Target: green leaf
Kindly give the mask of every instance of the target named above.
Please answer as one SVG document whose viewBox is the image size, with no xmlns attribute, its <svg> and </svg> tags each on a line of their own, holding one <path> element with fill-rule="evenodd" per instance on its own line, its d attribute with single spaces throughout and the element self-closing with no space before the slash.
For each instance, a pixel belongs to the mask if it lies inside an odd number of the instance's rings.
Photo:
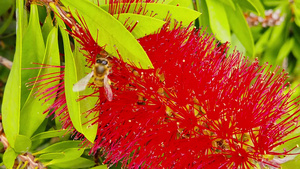
<svg viewBox="0 0 300 169">
<path fill-rule="evenodd" d="M 190 0 L 173 0 L 168 3 L 164 3 L 167 4 L 172 5 L 176 5 L 177 6 L 178 5 L 184 7 L 189 7 L 192 3 L 192 1 Z"/>
<path fill-rule="evenodd" d="M 60 152 L 58 153 L 47 153 L 43 154 L 38 157 L 38 160 L 43 161 L 44 160 L 48 160 L 64 158 L 65 157 L 64 152 Z"/>
<path fill-rule="evenodd" d="M 258 12 L 256 8 L 254 7 L 252 3 L 251 3 L 247 0 L 241 0 L 243 1 L 239 0 L 235 0 L 235 3 L 238 3 L 240 7 L 241 7 L 243 11 L 250 11 L 254 13 L 257 13 L 258 15 Z"/>
<path fill-rule="evenodd" d="M 15 160 L 18 154 L 10 147 L 8 147 L 4 153 L 3 158 L 3 162 L 6 168 L 10 169 L 13 168 Z"/>
<path fill-rule="evenodd" d="M 70 117 L 74 126 L 76 130 L 82 133 L 90 142 L 94 142 L 96 136 L 97 128 L 97 124 L 89 125 L 93 122 L 90 121 L 94 116 L 95 113 L 91 113 L 88 118 L 81 114 L 94 107 L 97 100 L 98 99 L 93 97 L 91 98 L 85 99 L 80 102 L 76 101 L 79 97 L 79 92 L 74 92 L 71 87 L 66 87 L 65 92 L 67 103 L 67 105 L 73 105 L 68 107 Z M 87 71 L 91 72 L 91 70 L 85 67 L 85 57 L 78 51 L 79 47 L 77 42 L 75 42 L 75 51 L 74 56 L 71 49 L 70 44 L 69 38 L 67 32 L 61 28 L 61 33 L 63 38 L 65 58 L 65 86 L 72 86 L 76 83 L 87 74 L 84 73 Z M 59 24 L 62 28 L 66 28 L 65 27 L 64 23 L 58 19 Z M 80 94 L 90 94 L 86 92 L 92 92 L 91 89 L 87 89 Z"/>
<path fill-rule="evenodd" d="M 232 34 L 231 40 L 232 39 L 229 51 L 229 53 L 233 53 L 234 50 L 238 50 L 239 52 L 244 54 L 246 51 L 246 50 L 243 45 L 240 41 L 235 34 Z"/>
<path fill-rule="evenodd" d="M 30 138 L 27 137 L 23 135 L 17 135 L 15 142 L 14 149 L 17 152 L 23 153 L 27 152 L 30 148 L 32 143 L 30 139 Z"/>
<path fill-rule="evenodd" d="M 15 5 L 13 5 L 9 15 L 5 20 L 2 25 L 0 29 L 0 35 L 3 34 L 3 33 L 8 27 L 11 23 L 12 22 L 15 11 Z M 2 2 L 4 1 L 0 1 L 0 8 L 1 8 L 1 2 Z M 0 13 L 1 13 L 1 9 L 0 9 Z"/>
<path fill-rule="evenodd" d="M 50 153 L 61 152 L 67 149 L 72 148 L 77 148 L 77 149 L 81 147 L 79 144 L 83 141 L 62 141 L 64 142 L 59 142 L 49 146 L 44 149 L 39 151 L 33 154 L 35 155 L 47 153 Z"/>
<path fill-rule="evenodd" d="M 6 134 L 6 137 L 10 145 L 13 146 L 15 142 L 16 137 L 19 133 L 20 110 L 21 88 L 21 70 L 22 48 L 22 44 L 23 40 L 22 38 L 26 23 L 22 20 L 25 19 L 24 12 L 24 6 L 23 1 L 16 1 L 16 10 L 18 11 L 17 16 L 17 28 L 18 26 L 17 32 L 16 49 L 12 68 L 9 76 L 6 85 L 3 97 L 2 108 L 2 117 L 3 127 Z"/>
<path fill-rule="evenodd" d="M 199 27 L 205 27 L 202 29 L 205 29 L 205 32 L 209 34 L 212 34 L 212 30 L 211 29 L 208 10 L 206 2 L 206 0 L 197 0 L 196 3 L 198 11 L 199 11 L 203 14 L 199 17 Z"/>
<path fill-rule="evenodd" d="M 276 65 L 282 65 L 284 59 L 288 57 L 289 53 L 291 52 L 294 45 L 294 38 L 291 38 L 286 41 L 285 42 L 281 48 L 278 55 L 276 59 Z"/>
<path fill-rule="evenodd" d="M 249 27 L 241 9 L 237 3 L 236 8 L 236 10 L 234 11 L 230 8 L 226 8 L 226 13 L 227 13 L 230 26 L 234 33 L 245 48 L 248 56 L 253 57 L 254 53 L 254 43 L 252 35 Z M 238 24 L 240 26 L 237 26 L 237 22 Z"/>
<path fill-rule="evenodd" d="M 258 40 L 255 45 L 255 49 L 256 55 L 260 55 L 267 47 L 267 45 L 269 41 L 270 36 L 272 32 L 272 28 L 269 29 L 262 34 Z"/>
<path fill-rule="evenodd" d="M 59 67 L 55 67 L 51 68 L 45 68 L 39 69 L 39 76 L 41 76 L 36 80 L 44 80 L 37 85 L 40 87 L 36 87 L 36 84 L 34 85 L 29 97 L 21 111 L 21 114 L 20 133 L 29 137 L 33 136 L 32 135 L 44 120 L 47 115 L 44 111 L 53 104 L 55 98 L 50 99 L 45 102 L 43 102 L 38 99 L 34 97 L 34 93 L 44 86 L 39 86 L 41 85 L 51 83 L 47 85 L 47 89 L 53 87 L 59 83 L 59 81 L 51 82 L 54 79 L 48 79 L 47 80 L 48 76 L 43 76 L 44 75 L 61 71 Z M 46 45 L 46 49 L 43 64 L 59 66 L 60 65 L 60 61 L 58 43 L 58 30 L 54 27 L 49 34 Z"/>
<path fill-rule="evenodd" d="M 230 29 L 226 13 L 224 6 L 219 1 L 215 0 L 206 0 L 207 5 L 208 9 L 209 15 L 210 26 L 217 39 L 221 41 L 223 43 L 227 41 L 231 42 L 231 38 Z"/>
<path fill-rule="evenodd" d="M 300 155 L 298 155 L 292 160 L 287 162 L 280 165 L 281 167 L 281 169 L 292 169 L 297 167 L 295 166 L 300 166 Z"/>
<path fill-rule="evenodd" d="M 102 165 L 98 166 L 90 168 L 91 169 L 108 169 L 107 165 Z"/>
<path fill-rule="evenodd" d="M 53 164 L 55 165 L 48 165 L 50 166 L 56 168 L 54 167 L 65 168 L 89 168 L 95 165 L 95 162 L 91 160 L 85 158 L 79 157 L 79 158 L 72 160 L 64 162 Z M 107 167 L 105 168 L 101 168 L 103 169 L 107 169 Z M 105 165 L 100 165 L 103 166 L 107 166 Z"/>
<path fill-rule="evenodd" d="M 292 49 L 292 52 L 295 57 L 299 62 L 300 60 L 300 50 L 299 45 L 300 47 L 300 43 L 296 38 L 295 40 L 295 44 Z"/>
<path fill-rule="evenodd" d="M 123 25 L 126 23 L 128 24 L 135 25 L 136 22 L 137 24 L 131 33 L 135 36 L 133 37 L 137 38 L 137 39 L 153 33 L 156 31 L 157 31 L 166 23 L 163 21 L 152 17 L 135 14 L 129 13 L 122 13 L 118 15 L 118 14 L 114 15 L 114 17 L 118 19 Z"/>
<path fill-rule="evenodd" d="M 13 4 L 13 0 L 2 0 L 4 1 L 0 1 L 0 16 L 2 16 Z M 14 13 L 14 10 L 12 10 L 12 13 Z"/>
<path fill-rule="evenodd" d="M 234 2 L 231 0 L 220 0 L 221 3 L 222 1 L 222 3 L 227 5 L 233 9 L 231 10 L 236 10 Z"/>
<path fill-rule="evenodd" d="M 270 63 L 272 65 L 274 65 L 276 60 L 276 56 L 278 55 L 280 49 L 287 39 L 289 32 L 289 27 L 290 19 L 287 19 L 291 17 L 289 13 L 287 16 L 286 14 L 286 18 L 282 23 L 281 25 L 275 26 L 272 28 L 273 30 L 271 34 L 270 38 L 267 45 L 267 49 L 266 49 L 263 57 L 263 61 L 266 62 L 266 61 Z M 282 12 L 290 10 L 288 6 L 282 6 Z"/>
<path fill-rule="evenodd" d="M 70 8 L 73 14 L 75 14 L 74 10 L 78 11 L 79 15 L 83 17 L 94 39 L 98 39 L 97 43 L 101 46 L 106 46 L 105 50 L 115 56 L 118 56 L 115 49 L 115 44 L 122 57 L 126 62 L 128 59 L 134 63 L 134 64 L 143 66 L 141 68 L 149 68 L 153 67 L 151 62 L 146 53 L 141 46 L 130 32 L 118 21 L 111 15 L 87 0 L 76 1 L 66 0 L 60 0 L 64 5 Z"/>
<path fill-rule="evenodd" d="M 147 16 L 153 16 L 153 14 L 157 14 L 153 17 L 161 20 L 165 20 L 167 16 L 171 16 L 171 19 L 174 19 L 179 22 L 182 22 L 183 27 L 184 26 L 188 25 L 200 16 L 201 13 L 200 13 L 196 11 L 185 7 L 170 5 L 155 3 L 144 3 L 140 4 L 133 3 L 132 2 L 130 7 L 127 11 L 127 13 L 135 13 L 137 7 L 141 7 L 144 11 L 149 11 L 144 15 Z M 109 6 L 107 5 L 102 5 L 101 8 L 107 11 L 108 11 Z M 120 8 L 123 8 L 124 4 L 120 3 Z"/>
<path fill-rule="evenodd" d="M 22 68 L 31 68 L 35 66 L 31 63 L 42 63 L 44 58 L 45 46 L 42 34 L 40 27 L 39 15 L 37 5 L 35 4 L 31 4 L 30 17 L 28 27 L 23 37 L 23 46 L 22 55 L 24 56 L 22 59 Z M 39 69 L 22 69 L 21 72 L 21 78 L 22 83 L 21 90 L 21 106 L 23 106 L 27 99 L 30 99 L 28 97 L 30 93 L 30 91 L 25 85 L 29 80 L 30 78 L 35 77 L 39 74 Z"/>
<path fill-rule="evenodd" d="M 43 24 L 42 29 L 42 33 L 44 41 L 47 41 L 47 38 L 50 32 L 53 28 L 53 23 L 52 25 L 53 20 L 51 16 L 52 15 L 47 15 L 47 16 Z"/>
<path fill-rule="evenodd" d="M 50 131 L 46 131 L 35 135 L 31 138 L 32 141 L 37 140 L 51 138 L 56 137 L 60 137 L 66 134 L 67 131 L 65 130 L 54 130 Z"/>
<path fill-rule="evenodd" d="M 58 163 L 69 162 L 73 160 L 75 160 L 81 156 L 83 154 L 84 150 L 82 147 L 82 149 L 74 148 L 68 148 L 70 149 L 65 149 L 63 152 L 64 156 L 63 158 L 55 159 L 54 159 L 48 163 L 44 165 L 47 165 L 45 166 L 50 165 L 56 164 Z"/>
<path fill-rule="evenodd" d="M 264 17 L 265 17 L 265 10 L 263 5 L 260 0 L 248 0 L 251 4 L 256 10 L 259 16 Z"/>
<path fill-rule="evenodd" d="M 82 134 L 86 136 L 89 141 L 94 142 L 97 133 L 98 125 L 97 123 L 92 125 L 94 117 L 97 117 L 97 112 L 92 112 L 87 116 L 86 112 L 91 109 L 95 107 L 98 97 L 89 97 L 89 98 L 82 100 L 79 102 L 80 106 L 80 114 L 74 114 L 73 112 L 69 112 L 71 119 L 73 124 L 75 124 L 74 119 L 78 119 L 79 120 L 79 124 L 78 125 L 82 126 Z M 80 47 L 79 43 L 75 41 L 75 47 L 74 56 L 76 65 L 77 73 L 77 77 L 80 77 L 80 79 L 86 76 L 86 73 L 90 73 L 92 71 L 91 69 L 84 66 L 83 66 L 85 62 L 85 58 L 82 53 L 78 50 Z M 80 95 L 89 95 L 95 91 L 91 88 L 86 88 L 85 90 L 80 92 Z M 69 91 L 72 92 L 74 91 Z M 75 118 L 72 117 L 74 116 Z"/>
</svg>

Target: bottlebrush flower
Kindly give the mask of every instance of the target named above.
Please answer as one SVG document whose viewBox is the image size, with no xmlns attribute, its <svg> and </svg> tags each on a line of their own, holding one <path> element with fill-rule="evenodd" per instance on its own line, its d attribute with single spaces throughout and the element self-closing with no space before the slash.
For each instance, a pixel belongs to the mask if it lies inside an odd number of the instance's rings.
<svg viewBox="0 0 300 169">
<path fill-rule="evenodd" d="M 272 72 L 271 67 L 266 64 L 260 66 L 257 60 L 252 62 L 246 59 L 239 53 L 235 52 L 226 57 L 227 51 L 227 44 L 216 44 L 213 38 L 204 34 L 200 35 L 198 31 L 180 27 L 171 31 L 166 25 L 159 33 L 138 39 L 154 65 L 155 69 L 143 70 L 112 57 L 112 71 L 109 77 L 111 79 L 114 98 L 112 102 L 107 102 L 104 96 L 100 94 L 99 103 L 92 111 L 101 111 L 96 120 L 99 127 L 96 139 L 92 151 L 103 150 L 106 154 L 106 163 L 115 163 L 122 159 L 124 167 L 133 168 L 145 167 L 156 168 L 247 168 L 254 167 L 256 163 L 278 167 L 278 163 L 269 158 L 270 156 L 291 154 L 290 150 L 282 152 L 274 152 L 274 148 L 286 142 L 283 138 L 298 128 L 299 107 L 298 101 L 290 99 L 293 90 L 284 93 L 287 86 L 286 81 L 288 75 L 277 67 Z"/>
<path fill-rule="evenodd" d="M 99 116 L 95 117 L 93 124 L 98 124 L 97 136 L 92 147 L 92 152 L 104 151 L 106 159 L 104 163 L 114 164 L 121 160 L 124 166 L 130 168 L 248 168 L 267 165 L 279 168 L 280 164 L 271 158 L 280 155 L 289 155 L 293 149 L 276 152 L 275 148 L 295 138 L 284 140 L 287 136 L 300 127 L 298 122 L 299 114 L 299 99 L 290 99 L 294 90 L 288 89 L 287 74 L 278 67 L 273 68 L 267 64 L 259 65 L 258 59 L 251 61 L 243 57 L 239 52 L 235 51 L 227 56 L 228 43 L 220 44 L 213 38 L 194 29 L 179 26 L 173 30 L 166 24 L 161 30 L 154 34 L 141 38 L 139 42 L 147 53 L 153 64 L 154 69 L 140 69 L 137 65 L 125 63 L 122 58 L 108 57 L 112 68 L 108 76 L 110 80 L 114 99 L 110 102 L 105 96 L 104 88 L 96 86 L 93 82 L 89 85 L 95 92 L 81 98 L 86 99 L 97 96 L 98 100 L 94 108 L 87 112 L 98 112 Z M 103 47 L 99 47 L 92 38 L 86 26 L 83 26 L 79 33 L 70 32 L 81 44 L 86 52 L 88 67 L 95 65 L 97 54 L 106 55 Z M 67 23 L 72 28 L 71 23 Z"/>
</svg>

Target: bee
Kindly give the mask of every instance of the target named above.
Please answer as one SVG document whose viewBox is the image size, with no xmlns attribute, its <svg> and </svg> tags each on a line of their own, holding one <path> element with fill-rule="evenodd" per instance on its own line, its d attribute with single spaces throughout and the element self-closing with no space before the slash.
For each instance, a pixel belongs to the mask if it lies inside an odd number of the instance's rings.
<svg viewBox="0 0 300 169">
<path fill-rule="evenodd" d="M 103 57 L 100 56 L 102 55 L 97 55 L 95 64 L 93 67 L 92 72 L 87 75 L 77 82 L 73 87 L 73 91 L 76 92 L 85 90 L 86 87 L 91 78 L 93 78 L 93 81 L 96 86 L 100 87 L 104 87 L 106 96 L 109 101 L 112 101 L 113 95 L 110 85 L 110 81 L 108 77 L 109 73 L 110 73 L 111 67 L 108 59 Z"/>
</svg>

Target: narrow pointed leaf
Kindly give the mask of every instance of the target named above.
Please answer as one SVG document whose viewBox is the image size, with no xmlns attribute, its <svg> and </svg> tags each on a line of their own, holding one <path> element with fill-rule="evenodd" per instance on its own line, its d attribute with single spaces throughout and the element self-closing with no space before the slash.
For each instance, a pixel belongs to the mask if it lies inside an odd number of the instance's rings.
<svg viewBox="0 0 300 169">
<path fill-rule="evenodd" d="M 74 126 L 76 130 L 82 133 L 89 141 L 93 142 L 96 136 L 97 128 L 97 124 L 93 125 L 89 125 L 92 123 L 90 121 L 93 115 L 93 113 L 87 118 L 82 114 L 86 111 L 92 108 L 95 104 L 94 98 L 90 98 L 79 102 L 76 100 L 79 99 L 79 92 L 74 92 L 71 87 L 78 82 L 82 78 L 85 76 L 86 69 L 91 72 L 91 70 L 85 67 L 85 58 L 78 50 L 79 47 L 77 42 L 75 42 L 75 51 L 74 56 L 71 49 L 70 44 L 69 38 L 67 32 L 61 28 L 61 33 L 63 38 L 65 57 L 65 87 L 66 85 L 65 91 L 67 103 L 69 105 L 73 105 L 68 107 L 70 117 Z M 65 27 L 64 23 L 59 19 L 59 24 L 62 28 L 66 28 Z M 88 90 L 81 92 L 82 94 L 90 89 L 86 89 Z M 87 107 L 87 110 L 82 107 Z"/>
<path fill-rule="evenodd" d="M 144 11 L 149 11 L 144 15 L 149 16 L 153 16 L 154 13 L 156 15 L 153 17 L 161 20 L 165 20 L 167 16 L 171 16 L 171 19 L 175 19 L 176 21 L 181 22 L 185 26 L 189 24 L 199 17 L 201 13 L 191 9 L 184 7 L 179 6 L 171 5 L 156 3 L 143 3 L 141 4 L 131 3 L 131 5 L 127 12 L 128 13 L 133 13 L 135 12 L 137 7 L 141 7 Z M 107 5 L 102 5 L 101 8 L 107 11 L 108 11 L 109 6 Z M 122 9 L 124 5 L 125 4 L 120 3 L 120 8 Z"/>
<path fill-rule="evenodd" d="M 16 6 L 17 16 L 16 14 L 17 22 L 17 30 L 16 49 L 12 68 L 9 76 L 6 85 L 3 98 L 2 107 L 2 117 L 3 127 L 6 134 L 6 137 L 10 145 L 13 146 L 15 142 L 16 137 L 19 133 L 20 110 L 21 104 L 20 106 L 21 92 L 21 67 L 22 51 L 23 33 L 27 24 L 25 19 L 24 12 L 24 6 L 23 1 L 17 1 Z"/>
<path fill-rule="evenodd" d="M 55 166 L 52 168 L 58 168 L 56 167 L 63 168 L 90 168 L 95 165 L 95 162 L 91 160 L 81 157 L 77 158 L 73 160 L 68 161 L 54 164 L 55 165 L 48 165 L 51 166 Z M 102 169 L 108 169 L 106 168 L 108 167 L 104 168 Z"/>
<path fill-rule="evenodd" d="M 256 10 L 259 16 L 265 17 L 265 10 L 263 5 L 260 0 L 248 0 L 249 2 L 250 3 L 251 3 Z"/>
<path fill-rule="evenodd" d="M 5 166 L 5 167 L 9 169 L 9 168 L 13 168 L 15 160 L 18 154 L 10 147 L 8 147 L 4 153 L 3 156 L 3 162 Z"/>
<path fill-rule="evenodd" d="M 228 16 L 228 19 L 230 26 L 237 37 L 241 43 L 242 43 L 246 50 L 248 56 L 253 57 L 254 53 L 254 41 L 252 36 L 251 31 L 243 14 L 243 12 L 237 3 L 236 8 L 236 10 L 235 11 L 230 8 L 226 8 L 226 12 Z M 237 28 L 236 24 L 239 23 L 239 25 Z"/>
<path fill-rule="evenodd" d="M 10 13 L 8 17 L 9 18 L 5 18 L 7 19 L 5 20 L 0 28 L 0 35 L 3 34 L 3 33 L 8 27 L 11 23 L 13 19 L 15 9 L 15 5 L 13 5 Z M 1 3 L 0 5 L 1 7 Z M 1 12 L 1 8 L 0 10 Z"/>
<path fill-rule="evenodd" d="M 55 164 L 69 161 L 74 160 L 78 158 L 83 154 L 84 150 L 82 147 L 82 149 L 76 148 L 68 148 L 70 149 L 65 149 L 63 152 L 64 156 L 65 157 L 61 158 L 54 159 L 47 164 L 47 165 L 51 164 L 51 165 Z"/>
<path fill-rule="evenodd" d="M 80 148 L 80 145 L 81 141 L 62 141 L 64 142 L 59 142 L 49 146 L 46 148 L 39 151 L 33 154 L 35 155 L 39 154 L 48 153 L 61 152 L 69 148 L 78 148 L 76 149 Z"/>
<path fill-rule="evenodd" d="M 65 157 L 64 152 L 60 152 L 58 153 L 49 153 L 43 154 L 38 157 L 38 160 L 42 161 L 43 160 L 48 160 L 64 158 Z"/>
<path fill-rule="evenodd" d="M 42 63 L 44 58 L 45 46 L 40 26 L 39 16 L 38 9 L 36 4 L 32 4 L 31 6 L 30 13 L 30 18 L 28 26 L 28 28 L 24 34 L 23 39 L 23 46 L 22 55 L 24 56 L 22 59 L 22 68 L 28 68 L 37 67 L 31 63 Z M 21 99 L 21 105 L 23 106 L 27 99 L 29 99 L 30 90 L 26 87 L 26 83 L 29 82 L 29 79 L 38 75 L 39 71 L 39 69 L 22 69 L 21 71 L 22 83 L 21 90 L 22 88 Z"/>
<path fill-rule="evenodd" d="M 22 120 L 20 122 L 20 133 L 29 137 L 33 136 L 32 135 L 39 126 L 44 120 L 46 117 L 48 115 L 43 112 L 54 102 L 55 98 L 52 98 L 44 102 L 36 98 L 35 99 L 34 93 L 40 88 L 34 88 L 31 92 L 29 97 L 21 111 L 22 112 L 21 116 Z M 46 45 L 46 49 L 43 64 L 59 66 L 60 64 L 59 52 L 58 43 L 58 32 L 57 28 L 54 27 L 49 34 Z M 54 68 L 39 69 L 39 76 L 47 74 L 56 72 L 60 72 L 60 67 L 56 67 Z M 50 82 L 51 84 L 46 88 L 51 88 L 59 83 L 58 81 L 54 82 L 51 82 L 53 80 L 52 79 L 48 79 L 41 82 L 37 85 L 40 85 L 45 84 Z M 44 79 L 44 77 L 41 77 L 36 80 L 39 80 Z M 32 123 L 27 123 L 30 122 L 33 121 Z"/>
<path fill-rule="evenodd" d="M 79 102 L 80 106 L 79 114 L 73 114 L 73 112 L 70 112 L 70 116 L 73 123 L 73 119 L 78 119 L 79 125 L 80 125 L 82 129 L 82 133 L 90 142 L 94 142 L 97 133 L 98 125 L 97 123 L 92 125 L 91 124 L 95 121 L 91 121 L 94 117 L 98 117 L 95 115 L 99 112 L 92 112 L 87 116 L 86 112 L 91 109 L 94 108 L 98 99 L 97 97 L 89 97 L 89 98 L 82 100 Z M 80 44 L 77 42 L 75 42 L 75 46 L 74 57 L 76 65 L 77 75 L 78 79 L 80 79 L 84 77 L 93 70 L 90 69 L 82 65 L 86 65 L 85 58 L 82 53 L 78 50 L 80 48 Z M 90 88 L 86 88 L 86 89 L 80 92 L 79 91 L 79 95 L 88 95 L 94 92 L 94 90 Z"/>
<path fill-rule="evenodd" d="M 288 56 L 292 50 L 293 47 L 295 43 L 294 42 L 294 38 L 291 38 L 286 41 L 285 42 L 282 46 L 280 50 L 276 59 L 276 65 L 282 65 L 284 59 L 288 57 Z"/>
<path fill-rule="evenodd" d="M 101 46 L 107 45 L 105 49 L 110 53 L 117 57 L 115 49 L 116 46 L 118 50 L 123 58 L 126 62 L 128 59 L 137 65 L 141 65 L 144 69 L 145 68 L 153 67 L 151 62 L 146 53 L 141 46 L 130 32 L 118 21 L 112 16 L 99 7 L 92 3 L 87 0 L 76 1 L 66 0 L 60 0 L 64 5 L 70 8 L 73 14 L 75 15 L 75 10 L 77 10 L 80 16 L 85 20 L 88 27 L 94 39 L 98 39 L 97 43 Z M 98 33 L 98 38 L 96 37 Z"/>
<path fill-rule="evenodd" d="M 143 37 L 146 35 L 148 35 L 157 31 L 165 24 L 165 22 L 159 19 L 154 18 L 152 17 L 135 14 L 129 13 L 121 13 L 123 14 L 115 15 L 113 16 L 115 17 L 124 25 L 125 21 L 128 24 L 135 25 L 135 23 L 137 23 L 132 32 L 131 32 L 134 37 L 138 39 L 139 38 Z"/>
<path fill-rule="evenodd" d="M 31 139 L 32 141 L 44 139 L 56 137 L 60 137 L 66 134 L 67 131 L 63 130 L 51 130 L 53 131 L 48 131 L 42 132 L 33 136 Z"/>
<path fill-rule="evenodd" d="M 0 16 L 6 12 L 13 4 L 13 0 L 8 0 L 4 1 L 0 1 Z"/>
<path fill-rule="evenodd" d="M 230 43 L 231 39 L 230 29 L 229 25 L 225 9 L 223 5 L 219 2 L 216 0 L 206 0 L 207 5 L 209 14 L 210 26 L 213 32 L 220 41 L 224 43 L 224 42 L 229 41 Z"/>
</svg>

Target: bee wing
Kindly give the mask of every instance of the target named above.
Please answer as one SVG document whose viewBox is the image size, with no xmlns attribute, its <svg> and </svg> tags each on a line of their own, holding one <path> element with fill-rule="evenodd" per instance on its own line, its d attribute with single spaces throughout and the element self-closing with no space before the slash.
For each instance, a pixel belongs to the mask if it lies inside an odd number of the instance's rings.
<svg viewBox="0 0 300 169">
<path fill-rule="evenodd" d="M 93 71 L 81 79 L 75 84 L 74 83 L 73 90 L 75 92 L 86 90 L 85 89 L 88 83 L 93 75 Z"/>
<path fill-rule="evenodd" d="M 108 79 L 107 75 L 104 76 L 104 82 L 103 80 L 104 84 L 104 87 L 107 99 L 109 100 L 107 101 L 112 101 L 113 97 L 113 95 L 109 82 L 109 77 Z"/>
</svg>

